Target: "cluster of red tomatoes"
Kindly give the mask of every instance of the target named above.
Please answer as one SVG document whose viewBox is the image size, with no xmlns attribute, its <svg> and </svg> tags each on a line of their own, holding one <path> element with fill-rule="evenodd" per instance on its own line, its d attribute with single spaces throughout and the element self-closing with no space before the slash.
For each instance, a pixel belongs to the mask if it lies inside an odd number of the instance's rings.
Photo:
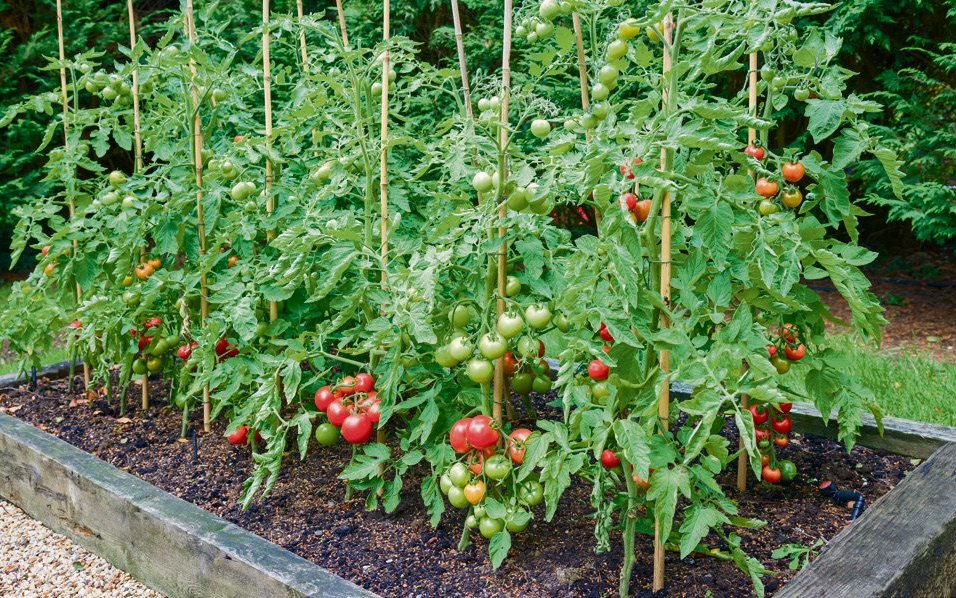
<svg viewBox="0 0 956 598">
<path fill-rule="evenodd" d="M 339 434 L 348 442 L 354 444 L 363 444 L 371 439 L 375 426 L 381 419 L 380 402 L 375 387 L 375 379 L 370 373 L 360 373 L 354 376 L 346 375 L 334 387 L 327 385 L 318 389 L 314 399 L 316 408 L 327 415 L 328 422 L 319 425 L 316 430 L 316 438 L 322 445 L 331 445 L 337 441 Z"/>
<path fill-rule="evenodd" d="M 648 199 L 640 200 L 636 192 L 628 191 L 619 196 L 619 203 L 622 209 L 629 213 L 634 223 L 637 224 L 645 222 L 649 216 L 652 205 L 652 200 Z M 633 180 L 635 176 L 631 168 L 625 164 L 618 166 L 622 176 L 629 180 Z M 633 160 L 633 165 L 638 165 L 643 162 L 639 157 Z"/>
<path fill-rule="evenodd" d="M 758 206 L 758 210 L 761 215 L 767 216 L 779 211 L 779 207 L 773 199 L 779 195 L 780 203 L 787 208 L 794 209 L 800 206 L 804 198 L 803 194 L 795 184 L 804 178 L 806 171 L 805 167 L 800 161 L 794 162 L 785 162 L 780 169 L 782 177 L 787 185 L 780 194 L 780 185 L 777 181 L 762 177 L 757 179 L 755 185 L 756 192 L 764 198 Z M 744 149 L 744 153 L 758 161 L 762 161 L 765 156 L 765 150 L 759 146 L 749 145 Z"/>
<path fill-rule="evenodd" d="M 767 347 L 768 355 L 771 363 L 780 375 L 789 372 L 792 362 L 800 361 L 806 356 L 806 346 L 799 340 L 797 328 L 792 324 L 788 323 L 781 327 L 780 333 L 775 343 Z"/>
<path fill-rule="evenodd" d="M 449 433 L 449 443 L 456 453 L 463 455 L 463 459 L 452 464 L 440 479 L 440 488 L 454 508 L 471 508 L 465 522 L 466 527 L 477 530 L 488 539 L 505 529 L 512 533 L 523 531 L 531 520 L 530 508 L 543 502 L 543 487 L 537 479 L 528 479 L 519 484 L 510 479 L 514 465 L 522 465 L 531 430 L 524 428 L 515 429 L 504 440 L 504 450 L 498 453 L 503 436 L 486 414 L 459 419 Z M 487 513 L 484 502 L 490 492 L 503 504 L 508 505 L 503 513 Z"/>
<path fill-rule="evenodd" d="M 767 405 L 755 404 L 749 407 L 755 426 L 755 439 L 761 454 L 762 468 L 761 477 L 765 482 L 772 483 L 789 482 L 795 478 L 797 471 L 792 461 L 776 459 L 776 448 L 786 447 L 789 443 L 789 435 L 792 429 L 792 421 L 788 414 L 792 408 L 792 403 L 781 403 L 774 405 Z"/>
<path fill-rule="evenodd" d="M 587 368 L 588 374 L 591 379 L 591 394 L 594 399 L 599 400 L 608 396 L 609 392 L 606 381 L 610 373 L 610 367 L 600 359 L 594 359 L 589 363 Z M 597 333 L 604 343 L 603 350 L 607 354 L 610 350 L 614 339 L 606 324 L 602 322 Z"/>
<path fill-rule="evenodd" d="M 134 328 L 129 329 L 131 336 L 137 340 L 137 345 L 140 355 L 133 361 L 132 370 L 134 374 L 141 375 L 148 373 L 157 373 L 163 370 L 165 363 L 164 357 L 167 353 L 178 345 L 180 341 L 179 336 L 175 334 L 163 335 L 163 320 L 158 317 L 152 317 L 145 320 L 140 331 Z"/>
</svg>

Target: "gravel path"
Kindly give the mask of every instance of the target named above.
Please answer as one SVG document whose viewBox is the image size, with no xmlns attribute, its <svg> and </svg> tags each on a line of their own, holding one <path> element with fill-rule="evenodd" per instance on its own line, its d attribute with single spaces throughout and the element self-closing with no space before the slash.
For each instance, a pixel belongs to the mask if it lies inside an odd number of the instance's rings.
<svg viewBox="0 0 956 598">
<path fill-rule="evenodd" d="M 14 596 L 20 598 L 101 597 L 150 597 L 163 598 L 161 594 L 150 589 L 101 558 L 75 544 L 67 538 L 48 529 L 11 504 L 0 500 L 0 596 Z"/>
</svg>

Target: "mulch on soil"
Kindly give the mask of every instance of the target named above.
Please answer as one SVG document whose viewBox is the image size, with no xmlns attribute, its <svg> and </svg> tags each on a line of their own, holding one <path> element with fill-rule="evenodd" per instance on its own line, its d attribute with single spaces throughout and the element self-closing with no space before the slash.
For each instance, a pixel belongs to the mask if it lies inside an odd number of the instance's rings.
<svg viewBox="0 0 956 598">
<path fill-rule="evenodd" d="M 24 387 L 0 396 L 0 411 L 14 415 L 157 486 L 241 526 L 382 596 L 603 596 L 616 594 L 621 557 L 620 535 L 613 534 L 611 553 L 594 554 L 589 486 L 577 481 L 565 494 L 553 522 L 543 521 L 543 505 L 536 509 L 537 518 L 526 531 L 513 537 L 512 554 L 497 573 L 490 567 L 483 538 L 462 553 L 456 550 L 464 514 L 449 506 L 438 529 L 431 528 L 419 492 L 422 470 L 406 477 L 400 506 L 394 514 L 365 510 L 363 496 L 344 501 L 344 485 L 336 478 L 350 457 L 350 447 L 343 444 L 327 449 L 313 445 L 304 463 L 290 453 L 272 495 L 243 512 L 238 505 L 243 483 L 251 470 L 248 449 L 230 446 L 223 438 L 224 422 L 216 421 L 211 435 L 199 435 L 195 442 L 180 442 L 181 412 L 160 406 L 139 414 L 132 399 L 129 417 L 122 420 L 104 400 L 87 405 L 79 394 L 68 394 L 66 381 L 43 381 L 35 393 Z M 817 480 L 831 479 L 844 488 L 861 491 L 870 505 L 900 482 L 913 464 L 905 458 L 858 447 L 848 454 L 840 445 L 818 437 L 796 435 L 781 456 L 794 460 L 801 473 L 790 486 L 757 485 L 737 499 L 741 515 L 768 521 L 761 530 L 736 530 L 743 539 L 743 548 L 776 574 L 764 578 L 769 595 L 794 576 L 786 560 L 771 559 L 771 552 L 780 545 L 830 539 L 848 524 L 848 510 L 819 495 Z M 667 553 L 667 596 L 752 596 L 750 581 L 732 563 L 693 554 L 682 562 L 675 553 Z M 631 587 L 636 595 L 651 596 L 652 542 L 650 537 L 638 537 L 638 558 Z M 727 488 L 733 487 L 733 471 L 722 481 Z M 720 546 L 712 536 L 706 542 Z"/>
</svg>

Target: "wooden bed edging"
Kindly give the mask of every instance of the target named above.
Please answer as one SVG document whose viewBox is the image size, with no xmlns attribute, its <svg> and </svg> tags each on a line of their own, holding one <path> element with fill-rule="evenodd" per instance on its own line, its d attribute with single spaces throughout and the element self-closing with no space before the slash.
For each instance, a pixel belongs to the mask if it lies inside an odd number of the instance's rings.
<svg viewBox="0 0 956 598">
<path fill-rule="evenodd" d="M 858 520 L 843 530 L 825 546 L 820 556 L 777 594 L 777 598 L 844 597 L 856 598 L 877 597 L 937 597 L 956 596 L 956 444 L 947 444 L 938 450 L 890 492 L 878 501 Z"/>
<path fill-rule="evenodd" d="M 373 594 L 332 573 L 245 530 L 126 473 L 93 456 L 15 418 L 0 413 L 0 495 L 52 529 L 63 534 L 160 592 L 172 597 L 244 597 L 249 596 L 290 597 L 369 598 Z"/>
<path fill-rule="evenodd" d="M 60 379 L 68 376 L 70 369 L 70 361 L 65 361 L 44 366 L 37 370 L 37 378 Z M 29 372 L 23 375 L 13 374 L 0 376 L 0 388 L 11 387 L 29 382 L 31 378 Z M 76 366 L 81 374 L 82 372 L 82 362 L 77 361 Z"/>
</svg>

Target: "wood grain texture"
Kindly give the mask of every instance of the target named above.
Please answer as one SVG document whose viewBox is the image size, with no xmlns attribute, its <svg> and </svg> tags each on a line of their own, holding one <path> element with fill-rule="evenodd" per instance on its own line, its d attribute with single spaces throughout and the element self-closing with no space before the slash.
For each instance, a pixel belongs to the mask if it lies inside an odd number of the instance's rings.
<svg viewBox="0 0 956 598">
<path fill-rule="evenodd" d="M 0 497 L 12 502 L 53 530 L 62 533 L 153 588 L 173 597 L 236 598 L 248 596 L 291 597 L 313 596 L 351 598 L 369 597 L 375 595 L 241 528 L 165 492 L 19 420 L 0 413 Z"/>
<path fill-rule="evenodd" d="M 950 597 L 956 594 L 956 444 L 946 444 L 915 470 L 899 485 L 870 508 L 864 515 L 829 542 L 820 556 L 805 570 L 777 594 L 778 598 L 845 597 L 862 598 L 876 596 Z"/>
</svg>

